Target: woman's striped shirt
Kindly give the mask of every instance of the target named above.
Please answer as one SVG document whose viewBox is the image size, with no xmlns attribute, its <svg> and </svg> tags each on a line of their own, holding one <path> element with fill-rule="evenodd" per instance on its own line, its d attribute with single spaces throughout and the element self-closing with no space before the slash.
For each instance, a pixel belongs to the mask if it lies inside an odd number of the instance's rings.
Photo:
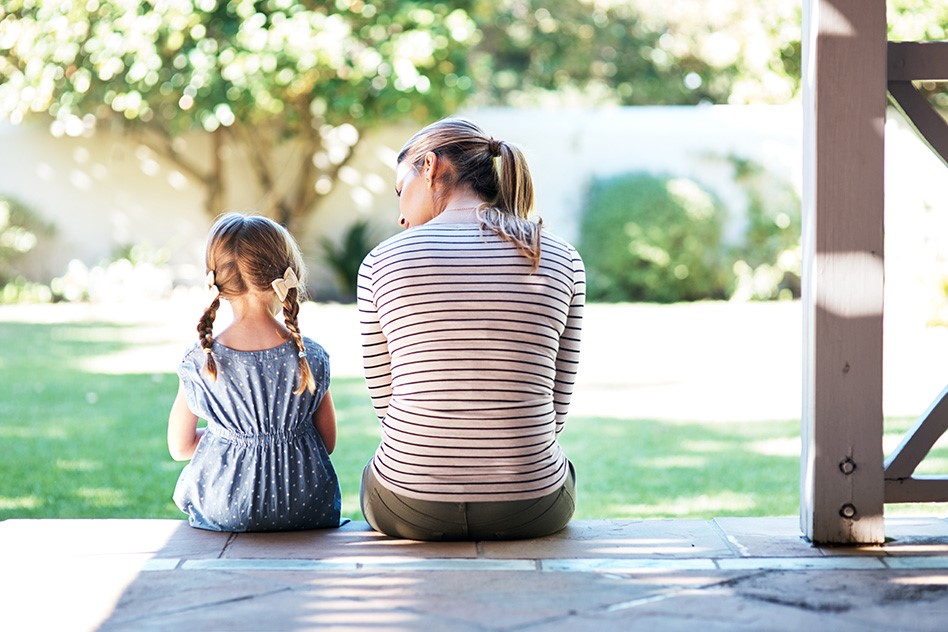
<svg viewBox="0 0 948 632">
<path fill-rule="evenodd" d="M 577 370 L 585 289 L 584 267 L 578 252 L 562 239 L 543 232 L 540 267 L 533 273 L 529 261 L 509 242 L 480 227 L 473 212 L 447 211 L 422 226 L 415 227 L 380 244 L 367 255 L 360 269 L 358 295 L 366 381 L 382 426 L 381 443 L 371 463 L 380 482 L 394 493 L 425 500 L 459 502 L 529 499 L 552 493 L 566 481 L 568 462 L 556 439 L 565 423 Z"/>
</svg>

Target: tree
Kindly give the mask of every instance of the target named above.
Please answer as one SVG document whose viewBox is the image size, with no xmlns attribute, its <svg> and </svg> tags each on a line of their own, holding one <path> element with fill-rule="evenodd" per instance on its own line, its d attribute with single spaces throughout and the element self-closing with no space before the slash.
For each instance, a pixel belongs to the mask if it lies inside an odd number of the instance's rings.
<svg viewBox="0 0 948 632">
<path fill-rule="evenodd" d="M 292 229 L 328 192 L 367 127 L 402 117 L 433 118 L 455 110 L 468 91 L 456 79 L 465 66 L 465 53 L 476 29 L 461 3 L 455 7 L 391 0 L 318 2 L 291 0 L 176 1 L 90 0 L 86 2 L 10 0 L 0 8 L 0 115 L 16 123 L 32 113 L 48 113 L 55 134 L 78 135 L 91 131 L 99 120 L 115 120 L 206 188 L 205 209 L 213 216 L 223 208 L 227 187 L 221 158 L 226 145 L 246 147 L 259 189 L 267 194 L 261 209 Z M 185 155 L 179 138 L 197 128 L 213 138 L 210 156 Z M 299 158 L 280 161 L 288 151 Z"/>
<path fill-rule="evenodd" d="M 260 209 L 292 228 L 320 204 L 367 128 L 409 117 L 424 122 L 454 112 L 460 105 L 613 104 L 786 103 L 798 93 L 800 82 L 800 9 L 798 0 L 696 2 L 692 0 L 464 0 L 447 4 L 397 0 L 8 0 L 0 6 L 0 116 L 17 123 L 33 113 L 51 115 L 54 134 L 88 134 L 100 121 L 117 121 L 206 189 L 205 207 L 212 216 L 222 209 L 228 187 L 221 162 L 225 147 L 236 147 L 251 158 L 254 177 L 264 197 Z M 944 39 L 948 8 L 934 0 L 889 0 L 890 37 L 894 39 Z M 210 155 L 194 157 L 183 152 L 182 135 L 198 129 L 212 138 Z M 935 86 L 935 101 L 944 104 L 943 91 Z"/>
<path fill-rule="evenodd" d="M 800 6 L 793 0 L 695 2 L 688 0 L 507 0 L 477 3 L 471 14 L 483 34 L 472 56 L 472 73 L 478 82 L 474 98 L 488 102 L 501 100 L 521 104 L 568 100 L 581 105 L 652 105 L 714 103 L 785 103 L 793 98 L 800 86 Z"/>
</svg>

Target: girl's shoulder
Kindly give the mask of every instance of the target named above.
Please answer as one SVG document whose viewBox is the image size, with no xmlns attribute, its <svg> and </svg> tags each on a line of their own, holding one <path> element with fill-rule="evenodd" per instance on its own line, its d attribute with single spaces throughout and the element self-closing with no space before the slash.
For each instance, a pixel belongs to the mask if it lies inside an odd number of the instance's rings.
<svg viewBox="0 0 948 632">
<path fill-rule="evenodd" d="M 323 360 L 328 362 L 328 353 L 323 346 L 311 338 L 305 336 L 301 336 L 308 357 Z"/>
<path fill-rule="evenodd" d="M 195 342 L 190 345 L 185 351 L 177 369 L 178 376 L 185 382 L 196 381 L 201 380 L 201 373 L 206 362 L 205 353 L 199 343 Z"/>
<path fill-rule="evenodd" d="M 203 358 L 204 354 L 203 349 L 198 342 L 194 342 L 187 347 L 182 357 L 182 363 L 195 360 L 196 359 Z"/>
</svg>

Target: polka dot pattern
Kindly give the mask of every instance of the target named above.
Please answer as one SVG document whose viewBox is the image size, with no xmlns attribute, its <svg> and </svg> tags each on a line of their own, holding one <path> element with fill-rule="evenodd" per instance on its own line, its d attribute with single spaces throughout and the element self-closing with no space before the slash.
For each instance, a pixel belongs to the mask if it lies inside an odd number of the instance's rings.
<svg viewBox="0 0 948 632">
<path fill-rule="evenodd" d="M 197 344 L 187 352 L 178 370 L 192 411 L 207 422 L 207 429 L 192 458 L 179 477 L 173 496 L 176 505 L 188 515 L 191 526 L 208 530 L 237 532 L 296 530 L 339 526 L 341 506 L 340 485 L 327 451 L 312 422 L 313 414 L 327 391 L 330 377 L 328 355 L 320 345 L 304 337 L 307 358 L 316 382 L 315 393 L 293 394 L 299 380 L 298 350 L 292 341 L 270 350 L 244 352 L 213 343 L 213 352 L 218 365 L 218 381 L 203 376 L 204 352 Z"/>
</svg>

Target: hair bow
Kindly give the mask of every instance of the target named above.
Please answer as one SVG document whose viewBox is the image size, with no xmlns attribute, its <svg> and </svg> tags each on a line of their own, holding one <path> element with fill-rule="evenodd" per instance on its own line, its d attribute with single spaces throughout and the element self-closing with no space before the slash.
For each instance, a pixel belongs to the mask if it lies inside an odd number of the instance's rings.
<svg viewBox="0 0 948 632">
<path fill-rule="evenodd" d="M 278 278 L 272 281 L 271 285 L 276 293 L 281 302 L 285 301 L 289 289 L 299 287 L 299 281 L 297 276 L 293 269 L 288 266 L 282 278 Z"/>
<path fill-rule="evenodd" d="M 216 284 L 215 279 L 215 272 L 212 270 L 207 273 L 205 281 L 207 289 L 210 295 L 210 299 L 212 302 L 217 299 L 220 294 L 220 291 Z"/>
</svg>

